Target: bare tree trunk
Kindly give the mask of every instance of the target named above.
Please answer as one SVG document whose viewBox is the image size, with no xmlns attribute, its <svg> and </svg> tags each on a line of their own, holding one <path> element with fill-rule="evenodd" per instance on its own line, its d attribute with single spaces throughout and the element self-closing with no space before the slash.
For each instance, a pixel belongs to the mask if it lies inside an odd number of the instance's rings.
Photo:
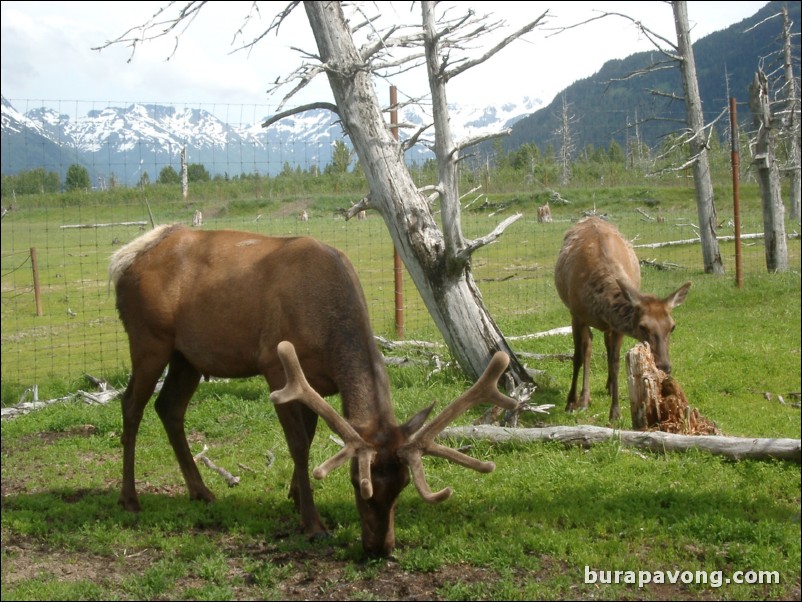
<svg viewBox="0 0 802 602">
<path fill-rule="evenodd" d="M 186 146 L 184 146 L 181 151 L 181 170 L 182 192 L 182 198 L 187 201 L 188 195 L 188 170 L 186 156 Z"/>
<path fill-rule="evenodd" d="M 716 235 L 717 220 L 707 145 L 704 128 L 704 121 L 688 21 L 687 4 L 686 0 L 673 0 L 672 5 L 678 41 L 678 50 L 680 58 L 680 68 L 684 91 L 688 126 L 691 137 L 689 141 L 691 156 L 694 160 L 693 168 L 700 236 L 702 244 L 704 269 L 705 273 L 724 274 L 724 268 Z"/>
<path fill-rule="evenodd" d="M 782 7 L 783 12 L 784 64 L 786 95 L 787 102 L 786 109 L 790 114 L 788 120 L 788 131 L 790 142 L 790 191 L 789 200 L 791 220 L 800 221 L 800 209 L 802 160 L 800 156 L 800 90 L 793 72 L 791 34 L 791 25 L 788 15 L 787 7 Z"/>
<path fill-rule="evenodd" d="M 567 185 L 570 180 L 570 162 L 573 149 L 573 143 L 571 133 L 571 117 L 569 113 L 569 107 L 564 92 L 562 98 L 561 123 L 559 132 L 561 136 L 561 143 L 560 158 L 562 169 L 561 185 Z"/>
<path fill-rule="evenodd" d="M 774 155 L 775 133 L 770 107 L 768 81 L 763 72 L 759 71 L 755 76 L 753 83 L 749 86 L 750 104 L 754 123 L 758 130 L 754 144 L 753 161 L 757 168 L 759 186 L 761 193 L 763 212 L 765 256 L 767 269 L 771 272 L 783 272 L 788 270 L 788 255 L 784 221 L 784 207 L 782 202 L 779 169 Z"/>
<path fill-rule="evenodd" d="M 343 125 L 353 144 L 369 184 L 369 204 L 382 215 L 394 243 L 427 307 L 450 350 L 465 373 L 474 380 L 481 375 L 493 353 L 500 349 L 510 355 L 508 391 L 519 384 L 531 383 L 532 379 L 513 353 L 496 324 L 486 310 L 470 269 L 470 253 L 479 246 L 466 245 L 461 231 L 456 169 L 458 154 L 451 139 L 444 86 L 432 74 L 436 58 L 428 58 L 436 132 L 435 142 L 438 158 L 445 156 L 450 160 L 440 161 L 439 170 L 443 233 L 439 229 L 428 202 L 416 187 L 404 163 L 402 150 L 385 123 L 369 74 L 355 45 L 339 2 L 305 1 L 304 5 Z M 427 54 L 436 52 L 436 38 L 428 29 L 425 33 Z M 431 10 L 430 3 L 423 2 L 424 15 Z"/>
</svg>

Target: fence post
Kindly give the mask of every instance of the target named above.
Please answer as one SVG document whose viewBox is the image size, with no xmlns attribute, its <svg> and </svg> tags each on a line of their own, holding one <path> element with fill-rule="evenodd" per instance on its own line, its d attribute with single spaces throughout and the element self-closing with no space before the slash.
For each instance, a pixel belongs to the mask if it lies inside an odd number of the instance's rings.
<svg viewBox="0 0 802 602">
<path fill-rule="evenodd" d="M 737 114 L 736 101 L 734 97 L 730 97 L 731 149 L 732 174 L 733 184 L 733 201 L 734 223 L 735 254 L 736 272 L 736 285 L 739 289 L 743 287 L 742 259 L 741 254 L 740 211 L 739 184 L 739 148 Z"/>
<path fill-rule="evenodd" d="M 32 266 L 34 290 L 37 315 L 41 317 L 43 314 L 40 289 L 37 255 L 35 247 L 30 247 L 30 253 Z"/>
</svg>

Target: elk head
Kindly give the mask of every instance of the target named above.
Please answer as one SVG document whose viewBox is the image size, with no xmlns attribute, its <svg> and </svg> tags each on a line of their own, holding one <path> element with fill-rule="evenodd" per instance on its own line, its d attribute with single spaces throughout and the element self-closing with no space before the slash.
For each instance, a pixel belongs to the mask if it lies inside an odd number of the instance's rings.
<svg viewBox="0 0 802 602">
<path fill-rule="evenodd" d="M 426 425 L 426 420 L 433 406 L 424 409 L 402 425 L 377 423 L 360 427 L 361 433 L 335 410 L 309 385 L 301 367 L 293 345 L 283 340 L 278 346 L 278 354 L 285 371 L 287 380 L 285 387 L 271 393 L 270 398 L 275 404 L 300 402 L 318 414 L 344 441 L 344 448 L 312 471 L 314 478 L 321 479 L 351 459 L 351 478 L 362 525 L 362 541 L 365 552 L 371 556 L 389 556 L 395 547 L 394 516 L 398 496 L 411 479 L 422 498 L 431 503 L 443 501 L 453 493 L 450 487 L 433 493 L 426 482 L 422 461 L 422 455 L 438 456 L 479 472 L 492 472 L 495 467 L 494 463 L 480 461 L 454 449 L 435 443 L 434 439 L 448 424 L 477 404 L 490 401 L 506 409 L 514 409 L 518 403 L 498 391 L 497 382 L 509 363 L 509 357 L 504 352 L 496 352 L 484 373 L 474 385 Z"/>
</svg>

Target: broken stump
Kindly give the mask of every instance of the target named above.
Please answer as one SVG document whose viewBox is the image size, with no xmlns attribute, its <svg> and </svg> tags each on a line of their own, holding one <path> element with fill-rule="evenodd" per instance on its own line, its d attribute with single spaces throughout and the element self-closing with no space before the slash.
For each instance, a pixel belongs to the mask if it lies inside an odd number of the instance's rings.
<svg viewBox="0 0 802 602">
<path fill-rule="evenodd" d="M 720 431 L 713 422 L 702 416 L 696 408 L 692 409 L 684 392 L 676 379 L 657 368 L 648 343 L 639 343 L 626 353 L 627 379 L 633 430 L 658 430 L 670 433 L 694 435 L 721 435 Z"/>
</svg>

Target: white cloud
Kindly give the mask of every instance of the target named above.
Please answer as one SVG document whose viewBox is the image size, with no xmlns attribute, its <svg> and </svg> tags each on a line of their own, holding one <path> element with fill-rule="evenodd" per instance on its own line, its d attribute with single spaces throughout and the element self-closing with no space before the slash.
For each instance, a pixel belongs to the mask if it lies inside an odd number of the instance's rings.
<svg viewBox="0 0 802 602">
<path fill-rule="evenodd" d="M 242 0 L 208 3 L 185 32 L 177 31 L 179 42 L 173 57 L 175 34 L 151 43 L 139 44 L 130 63 L 130 49 L 118 44 L 98 52 L 91 49 L 150 19 L 167 2 L 153 0 L 134 2 L 2 2 L 2 94 L 10 99 L 61 100 L 69 112 L 70 101 L 156 102 L 198 104 L 277 104 L 282 96 L 267 97 L 266 88 L 279 76 L 286 76 L 301 60 L 290 46 L 316 51 L 302 5 L 298 7 L 276 35 L 271 33 L 251 51 L 232 52 L 234 37 L 254 3 Z M 500 104 L 528 96 L 549 101 L 559 91 L 575 81 L 593 75 L 608 60 L 652 48 L 647 41 L 639 37 L 633 24 L 623 19 L 610 18 L 557 35 L 539 28 L 486 63 L 453 80 L 448 87 L 449 101 L 469 105 Z M 575 23 L 604 10 L 626 13 L 671 39 L 676 39 L 670 5 L 663 2 L 460 2 L 477 6 L 477 13 L 494 13 L 515 28 L 549 10 L 548 27 Z M 724 11 L 720 2 L 692 2 L 688 2 L 694 40 L 753 14 L 766 2 L 731 2 Z M 264 31 L 287 2 L 258 2 L 259 10 L 236 43 L 249 41 Z M 395 82 L 399 90 L 417 94 L 425 92 L 425 76 L 410 81 L 409 76 Z M 407 3 L 384 12 L 396 21 L 418 19 Z M 331 98 L 322 75 L 317 87 L 298 102 Z"/>
</svg>

